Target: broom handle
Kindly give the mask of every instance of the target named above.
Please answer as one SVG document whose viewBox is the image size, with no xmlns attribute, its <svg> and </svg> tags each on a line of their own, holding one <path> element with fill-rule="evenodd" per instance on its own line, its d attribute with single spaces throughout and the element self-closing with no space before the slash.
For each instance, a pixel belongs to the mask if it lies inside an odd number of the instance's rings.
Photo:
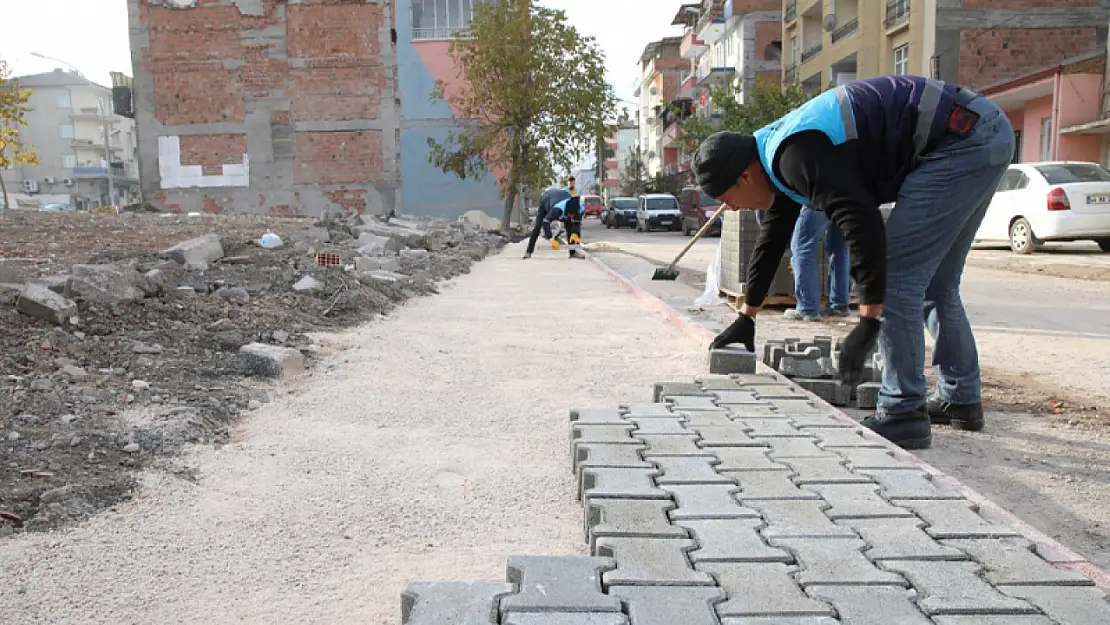
<svg viewBox="0 0 1110 625">
<path fill-rule="evenodd" d="M 701 237 L 705 234 L 716 219 L 728 208 L 728 204 L 722 203 L 715 213 L 711 216 L 670 264 L 665 270 L 669 271 L 673 270 L 676 265 Z"/>
</svg>

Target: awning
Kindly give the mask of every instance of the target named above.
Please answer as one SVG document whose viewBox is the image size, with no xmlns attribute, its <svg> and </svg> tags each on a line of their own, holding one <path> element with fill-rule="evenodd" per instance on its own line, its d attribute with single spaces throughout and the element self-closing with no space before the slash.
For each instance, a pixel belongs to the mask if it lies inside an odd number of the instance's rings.
<svg viewBox="0 0 1110 625">
<path fill-rule="evenodd" d="M 1074 125 L 1062 128 L 1060 134 L 1098 135 L 1110 134 L 1110 118 L 1106 119 L 1102 119 L 1087 123 Z"/>
</svg>

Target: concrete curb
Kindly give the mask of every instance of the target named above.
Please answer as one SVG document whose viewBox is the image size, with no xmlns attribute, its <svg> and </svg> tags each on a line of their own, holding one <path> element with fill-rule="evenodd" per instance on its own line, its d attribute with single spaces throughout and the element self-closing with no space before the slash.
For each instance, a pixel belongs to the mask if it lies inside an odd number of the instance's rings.
<svg viewBox="0 0 1110 625">
<path fill-rule="evenodd" d="M 1009 526 L 1023 535 L 1035 546 L 1040 556 L 1057 567 L 1077 572 L 1092 580 L 1099 587 L 1110 591 L 1110 574 L 1100 569 L 1083 557 L 1022 520 L 984 496 L 933 466 L 862 427 L 862 433 L 864 437 L 882 444 L 898 458 L 915 464 L 938 480 L 946 482 L 958 490 L 979 507 L 979 513 L 988 520 Z M 704 348 L 713 340 L 713 333 L 699 327 L 688 317 L 634 283 L 591 254 L 587 258 L 596 267 L 661 315 Z M 828 408 L 836 419 L 858 425 L 857 421 L 812 393 L 800 387 L 757 360 L 757 373 L 774 374 L 819 405 Z"/>
</svg>

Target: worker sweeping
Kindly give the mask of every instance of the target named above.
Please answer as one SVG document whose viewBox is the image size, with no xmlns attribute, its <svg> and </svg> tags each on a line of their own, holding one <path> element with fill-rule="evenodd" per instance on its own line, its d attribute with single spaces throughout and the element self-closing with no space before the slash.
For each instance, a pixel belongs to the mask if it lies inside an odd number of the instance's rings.
<svg viewBox="0 0 1110 625">
<path fill-rule="evenodd" d="M 1014 153 L 1014 134 L 1009 120 L 996 104 L 968 89 L 922 77 L 899 75 L 858 80 L 822 93 L 775 122 L 749 135 L 721 131 L 702 142 L 693 162 L 701 190 L 730 206 L 766 211 L 749 266 L 743 306 L 736 321 L 712 342 L 713 348 L 739 342 L 754 351 L 755 320 L 790 241 L 802 204 L 825 213 L 844 235 L 850 248 L 852 275 L 859 287 L 860 321 L 842 343 L 839 361 L 842 382 L 857 383 L 867 354 L 878 343 L 885 361 L 876 413 L 862 421 L 865 426 L 904 448 L 928 448 L 931 444 L 931 421 L 973 431 L 983 429 L 980 370 L 975 340 L 960 297 L 960 281 L 969 250 L 998 183 Z M 928 396 L 923 369 L 925 350 L 923 324 L 936 340 L 933 362 L 939 376 L 934 394 Z M 885 227 L 878 205 L 896 202 Z"/>
<path fill-rule="evenodd" d="M 553 241 L 553 249 L 559 249 L 557 240 L 552 239 L 548 214 L 557 203 L 566 201 L 572 197 L 571 193 L 566 189 L 552 187 L 541 195 L 534 224 L 524 258 L 530 259 L 535 250 L 536 244 L 541 232 L 545 232 L 545 239 Z"/>
<path fill-rule="evenodd" d="M 559 250 L 558 239 L 553 237 L 550 224 L 560 223 L 567 234 L 567 239 L 570 246 L 569 258 L 585 258 L 576 249 L 581 242 L 581 227 L 583 214 L 580 197 L 575 196 L 562 200 L 551 207 L 544 221 L 544 237 L 551 241 L 554 249 Z"/>
</svg>

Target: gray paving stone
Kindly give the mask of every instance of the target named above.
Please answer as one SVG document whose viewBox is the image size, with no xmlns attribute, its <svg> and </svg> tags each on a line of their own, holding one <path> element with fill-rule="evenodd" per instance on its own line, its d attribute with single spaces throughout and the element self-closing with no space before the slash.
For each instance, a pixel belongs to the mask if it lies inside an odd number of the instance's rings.
<svg viewBox="0 0 1110 625">
<path fill-rule="evenodd" d="M 832 336 L 824 335 L 818 335 L 813 337 L 813 343 L 820 350 L 822 357 L 831 357 L 832 355 L 834 344 L 834 339 Z"/>
<path fill-rule="evenodd" d="M 887 470 L 861 469 L 857 473 L 873 477 L 881 486 L 881 493 L 883 497 L 891 501 L 907 499 L 920 500 L 926 500 L 965 499 L 961 492 L 939 487 L 925 471 L 911 469 Z"/>
<path fill-rule="evenodd" d="M 636 428 L 632 435 L 636 437 L 647 435 L 682 435 L 694 433 L 686 428 L 681 417 L 677 415 L 671 418 L 649 417 L 637 417 L 633 416 L 629 417 L 629 421 L 635 424 Z"/>
<path fill-rule="evenodd" d="M 695 548 L 697 544 L 692 540 L 684 539 L 630 538 L 600 537 L 595 542 L 595 551 L 598 556 L 615 558 L 617 568 L 603 574 L 603 581 L 610 594 L 614 594 L 612 586 L 712 586 L 716 584 L 708 574 L 694 571 L 686 553 Z"/>
<path fill-rule="evenodd" d="M 757 398 L 754 393 L 748 390 L 716 390 L 711 392 L 717 399 L 717 404 L 745 405 L 749 404 L 754 405 L 768 405 L 767 402 Z"/>
<path fill-rule="evenodd" d="M 403 625 L 443 625 L 447 623 L 462 625 L 498 625 L 498 603 L 501 598 L 512 594 L 516 590 L 512 584 L 491 583 L 443 582 L 439 583 L 411 583 L 403 591 L 401 601 L 401 621 Z"/>
<path fill-rule="evenodd" d="M 741 416 L 736 420 L 742 423 L 751 430 L 750 435 L 754 438 L 793 437 L 802 437 L 804 438 L 813 437 L 813 434 L 807 431 L 796 428 L 790 420 L 778 419 L 770 419 L 750 418 Z"/>
<path fill-rule="evenodd" d="M 720 410 L 720 407 L 716 405 L 715 398 L 709 397 L 688 397 L 678 396 L 669 399 L 672 411 Z"/>
<path fill-rule="evenodd" d="M 887 449 L 882 442 L 867 439 L 862 436 L 858 428 L 840 429 L 842 428 L 828 429 L 822 428 L 811 431 L 817 437 L 819 446 L 828 449 L 857 448 L 864 448 Z"/>
<path fill-rule="evenodd" d="M 662 487 L 671 493 L 677 503 L 677 508 L 670 511 L 669 516 L 672 522 L 692 520 L 744 518 L 759 518 L 759 513 L 753 509 L 742 506 L 735 496 L 740 490 L 736 485 L 710 484 L 706 485 L 679 485 Z"/>
<path fill-rule="evenodd" d="M 822 398 L 825 401 L 835 406 L 846 406 L 850 403 L 853 389 L 853 387 L 843 384 L 839 379 L 819 379 L 795 378 L 794 382 L 799 386 Z"/>
<path fill-rule="evenodd" d="M 813 403 L 802 394 L 793 399 L 788 398 L 768 400 L 772 403 L 780 413 L 787 414 L 792 416 L 816 414 L 832 414 L 829 408 L 818 406 Z"/>
<path fill-rule="evenodd" d="M 933 622 L 937 625 L 1060 625 L 1045 616 L 1034 615 L 981 616 L 983 615 L 970 616 L 949 615 L 933 617 Z"/>
<path fill-rule="evenodd" d="M 1098 588 L 1084 587 L 1030 586 L 1007 586 L 1002 589 L 1008 595 L 1025 600 L 1036 606 L 1059 625 L 1089 625 L 1110 623 L 1110 600 L 1105 592 Z"/>
<path fill-rule="evenodd" d="M 662 473 L 656 477 L 656 484 L 660 486 L 708 484 L 733 484 L 732 480 L 719 474 L 714 466 L 720 463 L 716 458 L 708 457 L 683 456 L 652 458 L 654 462 Z"/>
<path fill-rule="evenodd" d="M 621 613 L 620 601 L 604 594 L 601 585 L 601 574 L 616 567 L 614 562 L 607 558 L 570 556 L 556 557 L 534 556 L 513 556 L 508 559 L 506 580 L 517 587 L 517 594 L 503 598 L 500 603 L 501 616 L 514 612 L 610 612 Z"/>
<path fill-rule="evenodd" d="M 835 453 L 847 461 L 847 465 L 851 470 L 868 469 L 894 469 L 915 468 L 911 463 L 894 457 L 892 453 L 884 448 L 834 448 Z"/>
<path fill-rule="evenodd" d="M 745 617 L 731 618 L 721 619 L 721 625 L 839 625 L 839 621 L 828 617 Z"/>
<path fill-rule="evenodd" d="M 624 420 L 620 411 L 616 409 L 576 409 L 570 411 L 569 418 L 571 423 L 598 425 L 628 425 L 628 422 Z"/>
<path fill-rule="evenodd" d="M 789 564 L 794 562 L 793 556 L 786 550 L 769 546 L 760 535 L 758 530 L 764 525 L 761 519 L 729 519 L 727 520 L 692 520 L 675 523 L 691 531 L 698 547 L 689 554 L 690 558 L 695 564 L 713 562 L 779 562 Z"/>
<path fill-rule="evenodd" d="M 726 411 L 693 411 L 695 412 L 683 413 L 687 428 L 692 428 L 708 426 L 729 426 L 733 425 L 733 420 L 731 415 Z"/>
<path fill-rule="evenodd" d="M 742 384 L 741 380 L 735 379 L 730 376 L 712 375 L 700 376 L 695 379 L 702 389 L 708 392 L 721 390 L 730 391 L 740 390 Z"/>
<path fill-rule="evenodd" d="M 641 445 L 642 442 L 632 437 L 633 424 L 621 425 L 592 425 L 571 423 L 571 443 L 572 457 L 575 457 L 574 450 L 577 445 L 583 443 L 595 443 Z"/>
<path fill-rule="evenodd" d="M 852 519 L 839 522 L 843 526 L 856 531 L 871 547 L 865 551 L 865 555 L 873 561 L 888 560 L 968 560 L 967 556 L 958 549 L 940 544 L 923 530 L 925 523 L 917 518 L 877 518 L 875 519 Z"/>
<path fill-rule="evenodd" d="M 1095 584 L 1092 580 L 1076 572 L 1054 566 L 1041 558 L 1034 552 L 1031 544 L 1023 538 L 947 540 L 943 543 L 967 554 L 984 567 L 986 580 L 996 585 L 1045 585 L 1086 586 Z"/>
<path fill-rule="evenodd" d="M 789 418 L 794 423 L 795 427 L 808 429 L 821 428 L 819 429 L 839 428 L 853 430 L 857 425 L 838 418 L 830 414 L 813 414 L 809 415 L 796 415 Z"/>
<path fill-rule="evenodd" d="M 626 416 L 661 416 L 663 417 L 674 416 L 670 408 L 669 404 L 665 403 L 654 402 L 652 403 L 632 403 L 622 406 L 627 412 Z"/>
<path fill-rule="evenodd" d="M 931 621 L 915 605 L 912 592 L 899 586 L 812 586 L 806 589 L 809 595 L 832 603 L 839 613 L 840 622 L 846 625 L 933 625 Z"/>
<path fill-rule="evenodd" d="M 757 367 L 757 358 L 755 354 L 740 346 L 729 346 L 711 350 L 709 354 L 709 369 L 712 374 L 754 374 Z"/>
<path fill-rule="evenodd" d="M 777 471 L 790 470 L 787 466 L 781 463 L 771 460 L 768 454 L 769 448 L 763 447 L 716 447 L 711 450 L 721 462 L 716 466 L 717 471 Z M 795 439 L 781 439 L 785 440 L 797 440 Z"/>
<path fill-rule="evenodd" d="M 910 509 L 929 524 L 925 532 L 937 539 L 952 539 L 997 538 L 1009 536 L 1020 536 L 1020 534 L 1009 527 L 993 523 L 980 516 L 971 502 L 955 500 L 900 500 L 897 505 Z"/>
<path fill-rule="evenodd" d="M 653 469 L 654 465 L 642 459 L 639 453 L 647 447 L 619 444 L 580 443 L 575 449 L 575 474 L 580 475 L 582 469 L 589 468 L 609 467 L 614 468 L 634 468 Z"/>
<path fill-rule="evenodd" d="M 816 500 L 820 498 L 817 493 L 797 486 L 790 479 L 793 473 L 786 471 L 729 472 L 722 471 L 722 474 L 732 478 L 738 483 L 741 489 L 739 499 L 747 506 L 749 501 L 766 500 Z"/>
<path fill-rule="evenodd" d="M 697 569 L 713 574 L 729 598 L 715 607 L 720 617 L 776 617 L 835 616 L 834 610 L 827 604 L 808 597 L 795 582 L 791 575 L 792 567 L 779 563 L 708 563 L 695 565 Z"/>
<path fill-rule="evenodd" d="M 735 381 L 744 386 L 767 384 L 781 384 L 785 383 L 785 378 L 777 374 L 767 373 L 757 373 L 753 374 L 734 374 L 727 377 Z"/>
<path fill-rule="evenodd" d="M 670 499 L 669 494 L 655 486 L 653 479 L 659 472 L 655 469 L 593 468 L 587 468 L 582 471 L 580 499 L 587 500 L 598 498 L 627 499 Z"/>
<path fill-rule="evenodd" d="M 675 508 L 674 502 L 665 500 L 639 500 L 595 499 L 585 504 L 585 535 L 593 553 L 597 539 L 607 537 L 644 538 L 689 538 L 688 532 L 682 528 L 671 525 L 667 513 Z"/>
<path fill-rule="evenodd" d="M 687 435 L 642 435 L 638 437 L 648 447 L 642 452 L 645 459 L 652 459 L 663 456 L 712 456 L 712 452 L 699 446 L 700 435 L 691 433 Z M 699 428 L 688 428 L 695 431 Z"/>
<path fill-rule="evenodd" d="M 732 446 L 745 447 L 766 447 L 765 442 L 755 440 L 747 432 L 747 426 L 740 422 L 735 422 L 730 426 L 702 426 L 689 428 L 701 436 L 700 446 L 704 448 L 711 447 L 728 447 Z"/>
<path fill-rule="evenodd" d="M 858 385 L 856 389 L 856 395 L 857 399 L 856 404 L 857 408 L 863 410 L 872 410 L 876 408 L 878 395 L 882 385 L 877 381 L 872 381 Z M 872 379 L 878 375 L 878 370 L 871 368 L 871 371 L 865 373 L 865 379 Z"/>
<path fill-rule="evenodd" d="M 763 383 L 755 384 L 745 385 L 745 389 L 755 394 L 758 399 L 766 401 L 771 400 L 794 400 L 808 401 L 808 397 L 786 383 Z"/>
<path fill-rule="evenodd" d="M 817 439 L 811 438 L 776 438 L 764 439 L 770 448 L 769 457 L 778 463 L 788 458 L 807 458 L 812 457 L 835 458 L 839 457 L 834 451 L 822 449 L 817 446 Z"/>
<path fill-rule="evenodd" d="M 630 625 L 628 617 L 622 614 L 542 613 L 512 613 L 502 620 L 502 625 Z"/>
<path fill-rule="evenodd" d="M 893 505 L 878 496 L 878 485 L 854 484 L 818 484 L 805 487 L 815 492 L 833 506 L 826 513 L 832 520 L 844 519 L 913 517 L 913 512 Z"/>
<path fill-rule="evenodd" d="M 882 562 L 883 568 L 905 575 L 919 594 L 918 607 L 928 615 L 949 614 L 1012 614 L 1035 613 L 1036 609 L 1028 602 L 1004 595 L 985 581 L 979 575 L 980 567 L 975 562 L 890 560 Z"/>
<path fill-rule="evenodd" d="M 725 598 L 724 592 L 718 588 L 695 587 L 679 588 L 674 587 L 658 588 L 613 587 L 610 592 L 625 602 L 632 625 L 717 625 L 718 621 L 713 606 Z"/>
<path fill-rule="evenodd" d="M 771 405 L 766 403 L 762 404 L 732 404 L 720 402 L 718 407 L 727 411 L 731 418 L 735 419 L 744 418 L 768 418 L 789 419 L 788 415 L 781 414 Z"/>
<path fill-rule="evenodd" d="M 663 397 L 668 396 L 706 396 L 710 394 L 706 391 L 704 391 L 700 385 L 696 383 L 669 382 L 667 383 L 655 383 L 653 389 L 653 402 L 661 402 Z"/>
<path fill-rule="evenodd" d="M 849 528 L 836 525 L 823 512 L 828 506 L 821 500 L 769 501 L 750 501 L 747 505 L 757 510 L 762 514 L 767 526 L 760 531 L 765 539 L 781 538 L 858 538 L 857 534 Z"/>
<path fill-rule="evenodd" d="M 902 577 L 897 574 L 881 570 L 873 564 L 863 555 L 862 551 L 867 545 L 863 540 L 840 538 L 791 538 L 770 540 L 771 545 L 788 548 L 797 559 L 800 570 L 795 579 L 804 587 L 814 585 L 905 585 Z"/>
<path fill-rule="evenodd" d="M 796 474 L 792 480 L 799 486 L 815 484 L 873 484 L 873 481 L 866 476 L 849 471 L 842 463 L 839 458 L 831 458 L 817 457 L 815 458 L 785 458 L 779 461 L 790 467 Z"/>
</svg>

